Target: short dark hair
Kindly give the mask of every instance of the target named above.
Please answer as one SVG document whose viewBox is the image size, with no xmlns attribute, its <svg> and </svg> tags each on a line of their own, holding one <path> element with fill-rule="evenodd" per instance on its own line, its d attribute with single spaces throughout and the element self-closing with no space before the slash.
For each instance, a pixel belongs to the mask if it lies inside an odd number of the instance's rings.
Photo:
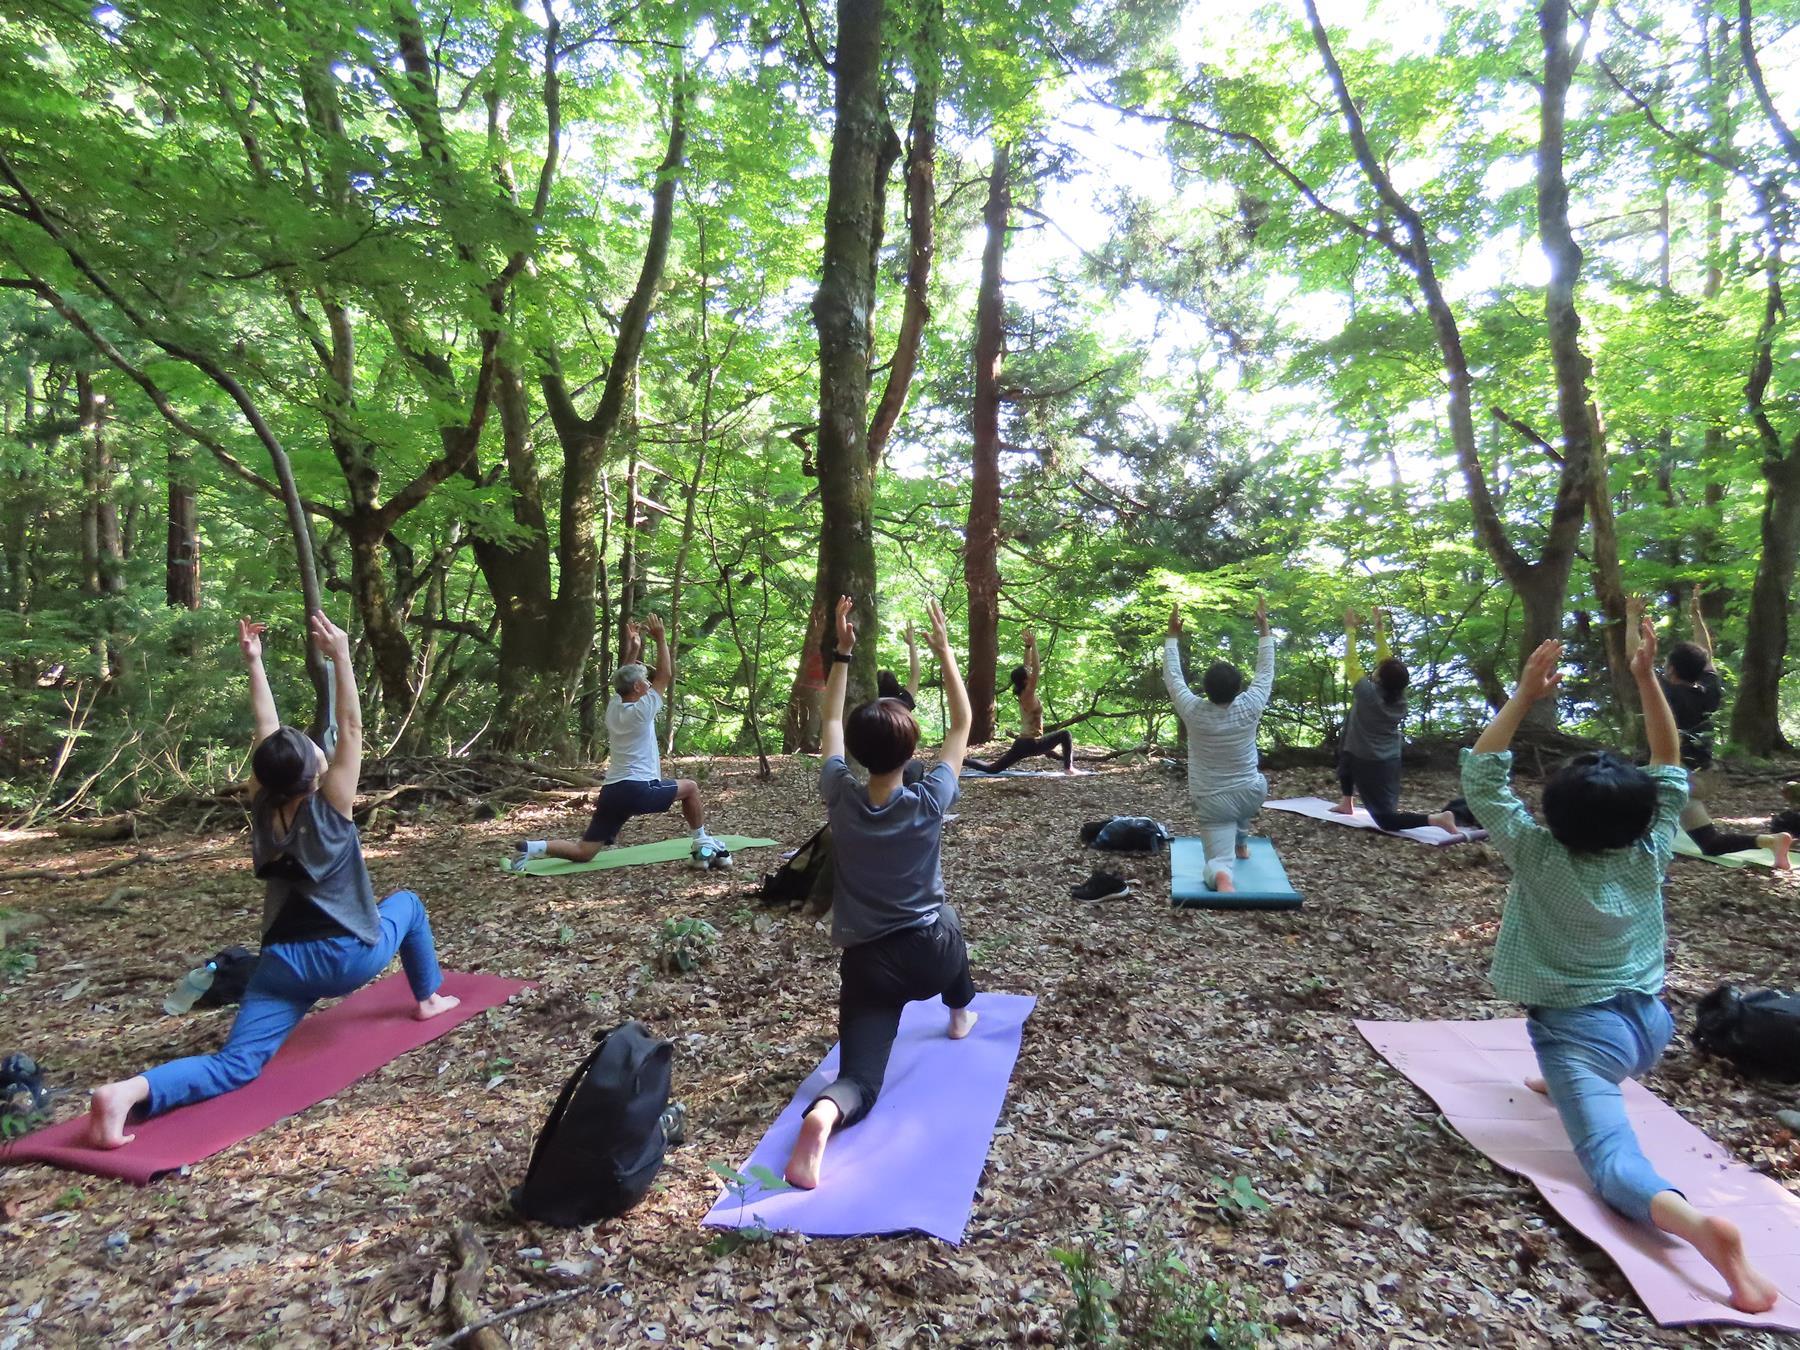
<svg viewBox="0 0 1800 1350">
<path fill-rule="evenodd" d="M 1234 665 L 1228 662 L 1219 661 L 1212 664 L 1206 671 L 1202 681 L 1203 692 L 1210 701 L 1221 706 L 1230 704 L 1243 688 L 1243 673 Z"/>
<path fill-rule="evenodd" d="M 904 704 L 909 710 L 917 707 L 913 696 L 899 681 L 893 671 L 884 669 L 879 671 L 877 677 L 877 687 L 878 697 L 894 699 Z"/>
<path fill-rule="evenodd" d="M 1705 672 L 1711 662 L 1704 648 L 1692 642 L 1685 641 L 1674 644 L 1669 650 L 1667 661 L 1670 668 L 1679 679 L 1689 682 L 1697 681 Z"/>
<path fill-rule="evenodd" d="M 1011 689 L 1015 698 L 1021 696 L 1025 688 L 1029 674 L 1028 670 L 1024 665 L 1014 666 L 1010 674 Z"/>
<path fill-rule="evenodd" d="M 1594 853 L 1628 847 L 1644 837 L 1655 815 L 1658 798 L 1657 782 L 1646 772 L 1610 750 L 1577 753 L 1556 770 L 1544 788 L 1542 803 L 1545 822 L 1555 840 L 1573 852 Z"/>
<path fill-rule="evenodd" d="M 901 701 L 891 698 L 877 698 L 852 710 L 845 722 L 845 740 L 847 751 L 873 774 L 888 773 L 903 766 L 913 755 L 919 739 L 919 729 L 910 709 Z"/>
<path fill-rule="evenodd" d="M 255 745 L 251 761 L 252 771 L 260 787 L 276 801 L 285 801 L 299 794 L 312 777 L 316 764 L 311 741 L 304 732 L 289 726 L 282 726 Z"/>
<path fill-rule="evenodd" d="M 1375 681 L 1381 691 L 1385 701 L 1392 703 L 1400 699 L 1410 684 L 1410 673 L 1406 665 L 1400 659 L 1390 656 L 1379 663 L 1376 670 Z"/>
</svg>

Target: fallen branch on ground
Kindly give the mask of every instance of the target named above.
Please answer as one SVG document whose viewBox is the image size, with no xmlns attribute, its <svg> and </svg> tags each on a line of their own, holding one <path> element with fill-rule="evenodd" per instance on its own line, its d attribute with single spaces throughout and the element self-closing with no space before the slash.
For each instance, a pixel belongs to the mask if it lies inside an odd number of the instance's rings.
<svg viewBox="0 0 1800 1350">
<path fill-rule="evenodd" d="M 31 880 L 82 881 L 100 879 L 117 873 L 131 866 L 143 863 L 175 864 L 201 856 L 206 850 L 192 850 L 184 853 L 160 857 L 144 851 L 88 871 L 67 872 L 44 868 L 16 869 L 0 873 L 0 881 Z"/>
<path fill-rule="evenodd" d="M 460 1262 L 447 1290 L 447 1307 L 458 1328 L 452 1335 L 437 1342 L 434 1348 L 469 1342 L 479 1350 L 505 1350 L 505 1340 L 490 1329 L 493 1319 L 483 1317 L 477 1293 L 490 1261 L 488 1250 L 470 1224 L 464 1223 L 456 1231 L 454 1243 Z"/>
<path fill-rule="evenodd" d="M 462 1344 L 466 1340 L 479 1340 L 493 1326 L 536 1311 L 587 1296 L 615 1293 L 622 1287 L 616 1283 L 604 1285 L 595 1285 L 560 1291 L 530 1299 L 464 1327 L 432 1344 L 427 1350 L 445 1350 L 449 1347 Z"/>
</svg>

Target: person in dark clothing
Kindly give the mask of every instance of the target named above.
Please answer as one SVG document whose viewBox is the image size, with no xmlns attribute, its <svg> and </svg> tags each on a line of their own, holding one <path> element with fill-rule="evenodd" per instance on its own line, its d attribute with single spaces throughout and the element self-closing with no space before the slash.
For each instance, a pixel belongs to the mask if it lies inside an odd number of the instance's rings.
<svg viewBox="0 0 1800 1350">
<path fill-rule="evenodd" d="M 280 724 L 261 658 L 262 624 L 240 620 L 239 644 L 249 672 L 255 728 L 252 768 L 252 854 L 255 874 L 266 882 L 260 957 L 224 1047 L 217 1054 L 176 1060 L 93 1091 L 87 1142 L 94 1148 L 118 1148 L 133 1140 L 123 1129 L 135 1110 L 150 1116 L 241 1088 L 256 1077 L 316 1000 L 345 996 L 378 976 L 398 951 L 416 1004 L 414 1017 L 426 1021 L 459 1005 L 457 997 L 443 995 L 431 929 L 417 894 L 398 890 L 377 905 L 351 814 L 359 780 L 362 739 L 359 699 L 346 634 L 317 611 L 310 622 L 313 641 L 331 661 L 337 694 L 338 738 L 330 760 L 304 732 Z"/>
<path fill-rule="evenodd" d="M 1337 772 L 1341 798 L 1333 813 L 1353 814 L 1355 796 L 1360 794 L 1378 828 L 1391 832 L 1430 825 L 1454 833 L 1461 828 L 1450 810 L 1429 814 L 1398 810 L 1405 720 L 1408 708 L 1405 692 L 1411 680 L 1407 666 L 1390 653 L 1383 608 L 1372 611 L 1377 668 L 1373 677 L 1364 674 L 1358 651 L 1360 619 L 1353 609 L 1345 612 L 1346 638 L 1345 677 L 1352 690 L 1352 703 L 1338 759 Z"/>
<path fill-rule="evenodd" d="M 1065 773 L 1074 772 L 1074 745 L 1072 735 L 1064 729 L 1045 736 L 1043 730 L 1043 709 L 1037 691 L 1041 669 L 1033 631 L 1027 628 L 1023 635 L 1025 662 L 1011 671 L 1011 687 L 1020 707 L 1021 733 L 1001 756 L 991 761 L 967 759 L 967 767 L 981 773 L 999 773 L 1024 760 L 1041 756 L 1058 758 Z"/>
<path fill-rule="evenodd" d="M 878 698 L 843 716 L 848 664 L 855 639 L 847 596 L 837 608 L 837 643 L 823 705 L 821 791 L 827 806 L 833 840 L 832 942 L 841 949 L 839 1013 L 840 1067 L 838 1077 L 809 1106 L 785 1172 L 787 1182 L 802 1190 L 817 1187 L 827 1142 L 835 1129 L 852 1127 L 868 1114 L 880 1092 L 905 1003 L 940 996 L 950 1011 L 947 1032 L 952 1040 L 967 1037 L 979 1016 L 969 1006 L 976 995 L 957 912 L 945 901 L 941 862 L 941 837 L 945 811 L 955 800 L 972 714 L 939 606 L 930 601 L 930 644 L 942 667 L 951 720 L 935 767 L 915 786 L 900 781 L 917 745 L 918 727 L 910 712 L 894 699 Z M 845 762 L 846 749 L 870 771 L 867 786 L 857 783 Z"/>
<path fill-rule="evenodd" d="M 1720 785 L 1720 775 L 1714 765 L 1713 716 L 1722 703 L 1722 682 L 1715 666 L 1712 640 L 1701 608 L 1701 587 L 1696 583 L 1690 590 L 1689 612 L 1695 640 L 1673 644 L 1658 680 L 1674 714 L 1680 737 L 1682 766 L 1688 771 L 1690 794 L 1678 823 L 1705 855 L 1712 856 L 1761 848 L 1773 853 L 1777 870 L 1789 870 L 1793 835 L 1783 832 L 1757 835 L 1720 829 L 1713 821 L 1704 800 Z M 1645 607 L 1642 597 L 1632 597 L 1627 603 L 1628 649 L 1635 651 Z"/>
</svg>

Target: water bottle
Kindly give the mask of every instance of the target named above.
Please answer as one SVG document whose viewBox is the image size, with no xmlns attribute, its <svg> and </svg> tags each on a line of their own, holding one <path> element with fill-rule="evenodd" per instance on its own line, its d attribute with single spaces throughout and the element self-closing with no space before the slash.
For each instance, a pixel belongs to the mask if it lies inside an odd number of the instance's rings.
<svg viewBox="0 0 1800 1350">
<path fill-rule="evenodd" d="M 163 1005 L 165 1013 L 172 1015 L 181 1015 L 191 1010 L 196 1003 L 211 987 L 217 970 L 216 961 L 209 961 L 204 965 L 190 970 L 184 977 L 177 989 L 168 996 Z"/>
</svg>

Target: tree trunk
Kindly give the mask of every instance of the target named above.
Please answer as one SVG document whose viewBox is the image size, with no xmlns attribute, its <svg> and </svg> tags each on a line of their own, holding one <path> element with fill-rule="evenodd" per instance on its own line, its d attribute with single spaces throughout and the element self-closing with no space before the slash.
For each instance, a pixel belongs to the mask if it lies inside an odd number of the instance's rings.
<svg viewBox="0 0 1800 1350">
<path fill-rule="evenodd" d="M 1789 620 L 1800 545 L 1800 437 L 1784 457 L 1763 463 L 1766 493 L 1760 529 L 1761 552 L 1751 594 L 1745 642 L 1740 662 L 1739 683 L 1730 728 L 1730 740 L 1747 753 L 1766 757 L 1791 748 L 1780 726 L 1780 686 L 1789 640 Z"/>
<path fill-rule="evenodd" d="M 872 466 L 879 468 L 889 438 L 904 409 L 929 314 L 929 286 L 934 252 L 936 115 L 941 73 L 940 59 L 942 0 L 925 0 L 911 56 L 916 78 L 908 129 L 905 170 L 909 242 L 902 317 L 888 376 L 869 427 L 868 448 Z"/>
<path fill-rule="evenodd" d="M 985 236 L 977 301 L 971 422 L 972 440 L 972 492 L 965 537 L 964 574 L 969 606 L 967 686 L 973 712 L 970 744 L 981 744 L 992 739 L 995 733 L 999 578 L 997 559 L 1000 528 L 999 421 L 1001 368 L 1004 357 L 1004 303 L 1002 270 L 1010 209 L 1009 148 L 997 140 L 989 177 L 989 191 L 983 213 Z"/>
<path fill-rule="evenodd" d="M 1410 201 L 1399 192 L 1372 146 L 1314 0 L 1302 2 L 1358 164 L 1382 205 L 1385 219 L 1362 233 L 1395 255 L 1414 276 L 1440 351 L 1447 388 L 1446 419 L 1474 519 L 1476 537 L 1523 601 L 1524 621 L 1520 635 L 1520 658 L 1561 629 L 1563 604 L 1585 513 L 1592 438 L 1586 416 L 1588 363 L 1579 346 L 1579 320 L 1572 300 L 1582 261 L 1568 224 L 1564 147 L 1564 117 L 1574 58 L 1567 41 L 1568 10 L 1564 0 L 1549 0 L 1538 14 L 1546 61 L 1541 85 L 1537 185 L 1540 239 L 1551 261 L 1551 281 L 1546 293 L 1546 316 L 1557 383 L 1557 411 L 1563 434 L 1562 464 L 1550 523 L 1538 560 L 1530 561 L 1515 548 L 1490 490 L 1478 451 L 1472 411 L 1473 381 L 1454 312 L 1437 273 L 1431 247 L 1434 233 Z M 1548 722 L 1555 709 L 1546 701 L 1535 705 L 1529 720 Z M 1524 425 L 1495 410 L 1509 426 Z"/>
<path fill-rule="evenodd" d="M 641 603 L 643 595 L 638 554 L 639 531 L 638 514 L 638 487 L 639 461 L 634 453 L 628 464 L 625 488 L 625 516 L 621 531 L 621 545 L 618 575 L 617 628 L 609 645 L 612 650 L 624 651 L 628 627 Z"/>
<path fill-rule="evenodd" d="M 171 446 L 168 456 L 168 494 L 165 598 L 167 606 L 196 611 L 201 607 L 201 565 L 197 513 L 197 493 L 191 480 L 190 460 L 186 453 Z"/>
<path fill-rule="evenodd" d="M 553 598 L 547 521 L 541 495 L 525 385 L 517 366 L 500 360 L 495 369 L 495 400 L 501 424 L 503 464 L 513 522 L 520 537 L 503 543 L 476 534 L 471 540 L 472 552 L 493 600 L 499 624 L 495 747 L 503 752 L 518 751 L 534 744 L 555 727 L 566 702 L 557 698 L 556 682 L 551 676 Z M 479 464 L 472 457 L 463 468 L 464 477 L 477 485 L 484 480 Z"/>
<path fill-rule="evenodd" d="M 1597 410 L 1591 403 L 1588 411 L 1593 424 L 1592 453 L 1588 503 L 1592 525 L 1592 581 L 1604 618 L 1601 633 L 1609 682 L 1620 726 L 1632 726 L 1636 709 L 1635 686 L 1629 670 L 1626 619 L 1627 596 L 1622 583 L 1617 531 L 1611 496 L 1604 431 Z"/>
<path fill-rule="evenodd" d="M 877 258 L 873 244 L 882 230 L 885 200 L 883 162 L 895 137 L 885 115 L 880 87 L 884 0 L 838 0 L 834 126 L 829 171 L 821 281 L 810 307 L 820 347 L 820 411 L 817 449 L 822 515 L 815 605 L 844 594 L 854 598 L 854 619 L 860 638 L 849 674 L 849 701 L 856 704 L 874 695 L 878 645 L 876 574 L 873 531 L 873 477 L 867 439 L 871 341 Z"/>
</svg>

